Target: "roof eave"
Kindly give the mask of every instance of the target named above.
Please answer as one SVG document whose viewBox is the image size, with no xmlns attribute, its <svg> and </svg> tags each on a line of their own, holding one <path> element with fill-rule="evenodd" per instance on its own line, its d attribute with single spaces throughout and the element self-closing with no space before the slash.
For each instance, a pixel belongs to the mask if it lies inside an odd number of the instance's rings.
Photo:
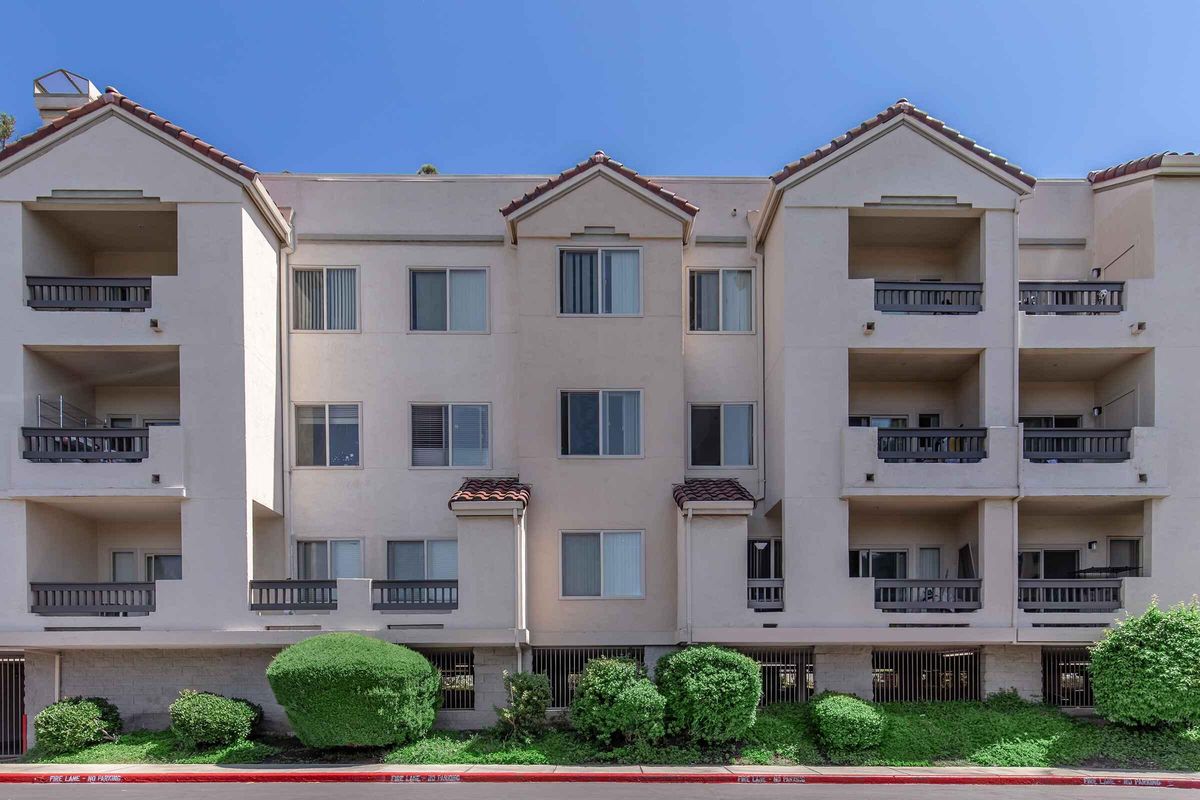
<svg viewBox="0 0 1200 800">
<path fill-rule="evenodd" d="M 752 514 L 756 503 L 751 500 L 692 501 L 688 499 L 680 507 L 680 512 L 684 514 L 690 511 L 694 514 L 707 515 L 729 515 L 748 516 Z"/>
<path fill-rule="evenodd" d="M 526 506 L 524 502 L 519 500 L 505 501 L 492 501 L 466 500 L 464 501 L 453 501 L 449 504 L 451 510 L 458 516 L 510 516 L 515 513 L 523 514 Z"/>
</svg>

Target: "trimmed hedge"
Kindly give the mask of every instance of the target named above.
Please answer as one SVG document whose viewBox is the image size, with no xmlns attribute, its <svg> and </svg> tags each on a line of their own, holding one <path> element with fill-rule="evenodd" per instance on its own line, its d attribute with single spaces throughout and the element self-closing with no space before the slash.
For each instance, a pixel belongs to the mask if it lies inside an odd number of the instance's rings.
<svg viewBox="0 0 1200 800">
<path fill-rule="evenodd" d="M 1098 714 L 1111 721 L 1133 726 L 1152 727 L 1185 722 L 1200 722 L 1200 606 L 1195 602 L 1175 606 L 1163 612 L 1153 600 L 1144 613 L 1118 622 L 1092 649 L 1090 668 L 1095 707 Z"/>
<path fill-rule="evenodd" d="M 882 740 L 884 729 L 884 715 L 877 707 L 855 696 L 825 692 L 811 701 L 813 721 L 821 744 L 832 754 L 858 751 L 878 747 Z"/>
<path fill-rule="evenodd" d="M 169 708 L 172 723 L 170 728 L 182 746 L 188 749 L 197 749 L 203 746 L 227 745 L 247 739 L 254 730 L 256 722 L 261 720 L 261 708 L 257 712 L 248 702 L 224 697 L 220 695 L 192 690 L 183 690 Z"/>
<path fill-rule="evenodd" d="M 616 737 L 628 742 L 641 741 L 655 741 L 663 737 L 665 700 L 649 680 L 636 662 L 623 658 L 599 658 L 588 661 L 576 687 L 575 697 L 570 710 L 571 722 L 580 734 L 609 745 Z"/>
<path fill-rule="evenodd" d="M 124 726 L 117 707 L 103 697 L 70 697 L 49 705 L 34 717 L 34 727 L 38 749 L 49 755 L 55 755 L 70 752 L 105 741 L 114 741 Z"/>
<path fill-rule="evenodd" d="M 276 698 L 285 711 L 295 733 L 305 745 L 316 748 L 403 745 L 425 735 L 432 727 L 440 699 L 441 676 L 425 657 L 405 647 L 354 633 L 332 633 L 311 637 L 281 651 L 267 668 L 267 679 Z"/>
<path fill-rule="evenodd" d="M 552 700 L 552 694 L 548 678 L 545 674 L 524 672 L 514 673 L 504 670 L 503 677 L 508 703 L 506 707 L 494 707 L 497 717 L 496 730 L 503 736 L 517 738 L 528 742 L 545 727 L 547 712 Z"/>
<path fill-rule="evenodd" d="M 729 742 L 743 738 L 754 725 L 762 692 L 762 683 L 759 665 L 751 658 L 738 652 L 715 646 L 697 646 L 677 651 L 659 660 L 656 670 L 657 686 L 666 701 L 666 731 L 673 735 L 684 735 L 698 742 L 717 743 Z"/>
</svg>

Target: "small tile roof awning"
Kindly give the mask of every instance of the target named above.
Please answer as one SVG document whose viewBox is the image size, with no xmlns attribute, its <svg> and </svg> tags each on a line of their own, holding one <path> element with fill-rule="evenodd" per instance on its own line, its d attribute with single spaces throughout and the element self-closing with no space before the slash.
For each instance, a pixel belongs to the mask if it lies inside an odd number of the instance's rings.
<svg viewBox="0 0 1200 800">
<path fill-rule="evenodd" d="M 181 142 L 193 150 L 243 178 L 252 181 L 258 176 L 259 172 L 125 96 L 110 85 L 98 98 L 70 110 L 63 116 L 16 140 L 0 151 L 0 161 L 15 155 L 28 147 L 87 116 L 107 106 L 118 106 Z"/>
<path fill-rule="evenodd" d="M 539 184 L 521 197 L 513 200 L 499 210 L 506 217 L 571 179 L 595 167 L 605 167 L 642 188 L 654 194 L 693 217 L 699 211 L 698 207 L 681 197 L 608 156 L 602 151 L 597 151 L 591 157 Z"/>
<path fill-rule="evenodd" d="M 1164 157 L 1171 156 L 1193 156 L 1197 153 L 1187 152 L 1164 151 L 1099 170 L 1095 170 L 1088 173 L 1087 180 L 1093 184 L 1121 177 L 1126 175 L 1157 168 L 1162 165 Z"/>
<path fill-rule="evenodd" d="M 754 497 L 738 480 L 731 478 L 721 478 L 717 479 L 688 479 L 682 484 L 674 484 L 673 489 L 673 496 L 679 508 L 683 509 L 686 503 L 695 502 L 713 503 L 732 502 L 754 502 Z"/>
<path fill-rule="evenodd" d="M 517 478 L 496 478 L 478 477 L 476 478 L 466 478 L 461 485 L 450 497 L 448 504 L 452 509 L 454 503 L 467 502 L 518 502 L 524 507 L 528 505 L 532 489 L 529 484 L 520 483 Z"/>
<path fill-rule="evenodd" d="M 1036 185 L 1036 178 L 997 154 L 983 147 L 976 142 L 915 106 L 904 97 L 883 111 L 801 158 L 788 164 L 770 177 L 777 186 L 796 173 L 808 167 L 897 116 L 904 115 L 923 124 L 976 156 L 985 160 L 1030 187 Z"/>
</svg>

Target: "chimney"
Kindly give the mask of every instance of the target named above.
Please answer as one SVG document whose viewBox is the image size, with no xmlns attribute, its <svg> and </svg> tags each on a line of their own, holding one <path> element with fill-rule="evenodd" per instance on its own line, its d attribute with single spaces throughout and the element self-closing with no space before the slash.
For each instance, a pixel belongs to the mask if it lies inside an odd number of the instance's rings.
<svg viewBox="0 0 1200 800">
<path fill-rule="evenodd" d="M 86 78 L 63 69 L 57 69 L 34 80 L 34 102 L 43 123 L 49 123 L 63 116 L 70 110 L 99 97 L 101 92 Z"/>
</svg>

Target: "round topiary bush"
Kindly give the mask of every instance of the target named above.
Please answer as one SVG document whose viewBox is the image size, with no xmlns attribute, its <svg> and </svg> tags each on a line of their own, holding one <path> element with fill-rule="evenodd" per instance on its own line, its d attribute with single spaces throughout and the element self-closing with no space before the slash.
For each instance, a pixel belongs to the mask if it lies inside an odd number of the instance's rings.
<svg viewBox="0 0 1200 800">
<path fill-rule="evenodd" d="M 34 717 L 34 728 L 38 748 L 49 755 L 57 755 L 75 751 L 100 742 L 114 740 L 121 731 L 123 724 L 117 707 L 104 698 L 70 697 L 49 705 Z"/>
<path fill-rule="evenodd" d="M 664 734 L 664 714 L 665 700 L 634 661 L 621 658 L 599 658 L 588 661 L 576 687 L 575 697 L 570 709 L 570 720 L 580 734 L 607 744 L 618 738 L 627 742 L 640 741 L 657 741 Z"/>
<path fill-rule="evenodd" d="M 659 660 L 656 670 L 657 686 L 666 701 L 666 728 L 668 733 L 687 736 L 698 742 L 722 743 L 742 738 L 754 725 L 762 692 L 760 668 L 754 660 L 738 652 L 715 646 L 697 646 L 677 651 Z"/>
<path fill-rule="evenodd" d="M 1108 720 L 1132 726 L 1150 727 L 1175 723 L 1200 721 L 1200 606 L 1195 602 L 1175 606 L 1163 612 L 1154 600 L 1143 614 L 1126 618 L 1107 631 L 1104 637 L 1092 648 L 1090 670 L 1096 712 Z"/>
<path fill-rule="evenodd" d="M 200 747 L 226 745 L 247 739 L 253 731 L 259 713 L 248 702 L 228 698 L 215 694 L 184 689 L 169 707 L 172 731 L 183 747 L 193 750 Z"/>
<path fill-rule="evenodd" d="M 852 752 L 879 746 L 883 736 L 884 720 L 882 712 L 872 704 L 854 696 L 826 692 L 813 699 L 811 706 L 812 719 L 819 739 L 828 752 Z"/>
<path fill-rule="evenodd" d="M 401 745 L 425 735 L 432 726 L 440 699 L 440 674 L 422 655 L 404 647 L 354 633 L 331 633 L 308 638 L 281 651 L 267 668 L 267 679 L 276 698 L 285 711 L 295 733 L 305 745 L 317 748 Z"/>
</svg>

